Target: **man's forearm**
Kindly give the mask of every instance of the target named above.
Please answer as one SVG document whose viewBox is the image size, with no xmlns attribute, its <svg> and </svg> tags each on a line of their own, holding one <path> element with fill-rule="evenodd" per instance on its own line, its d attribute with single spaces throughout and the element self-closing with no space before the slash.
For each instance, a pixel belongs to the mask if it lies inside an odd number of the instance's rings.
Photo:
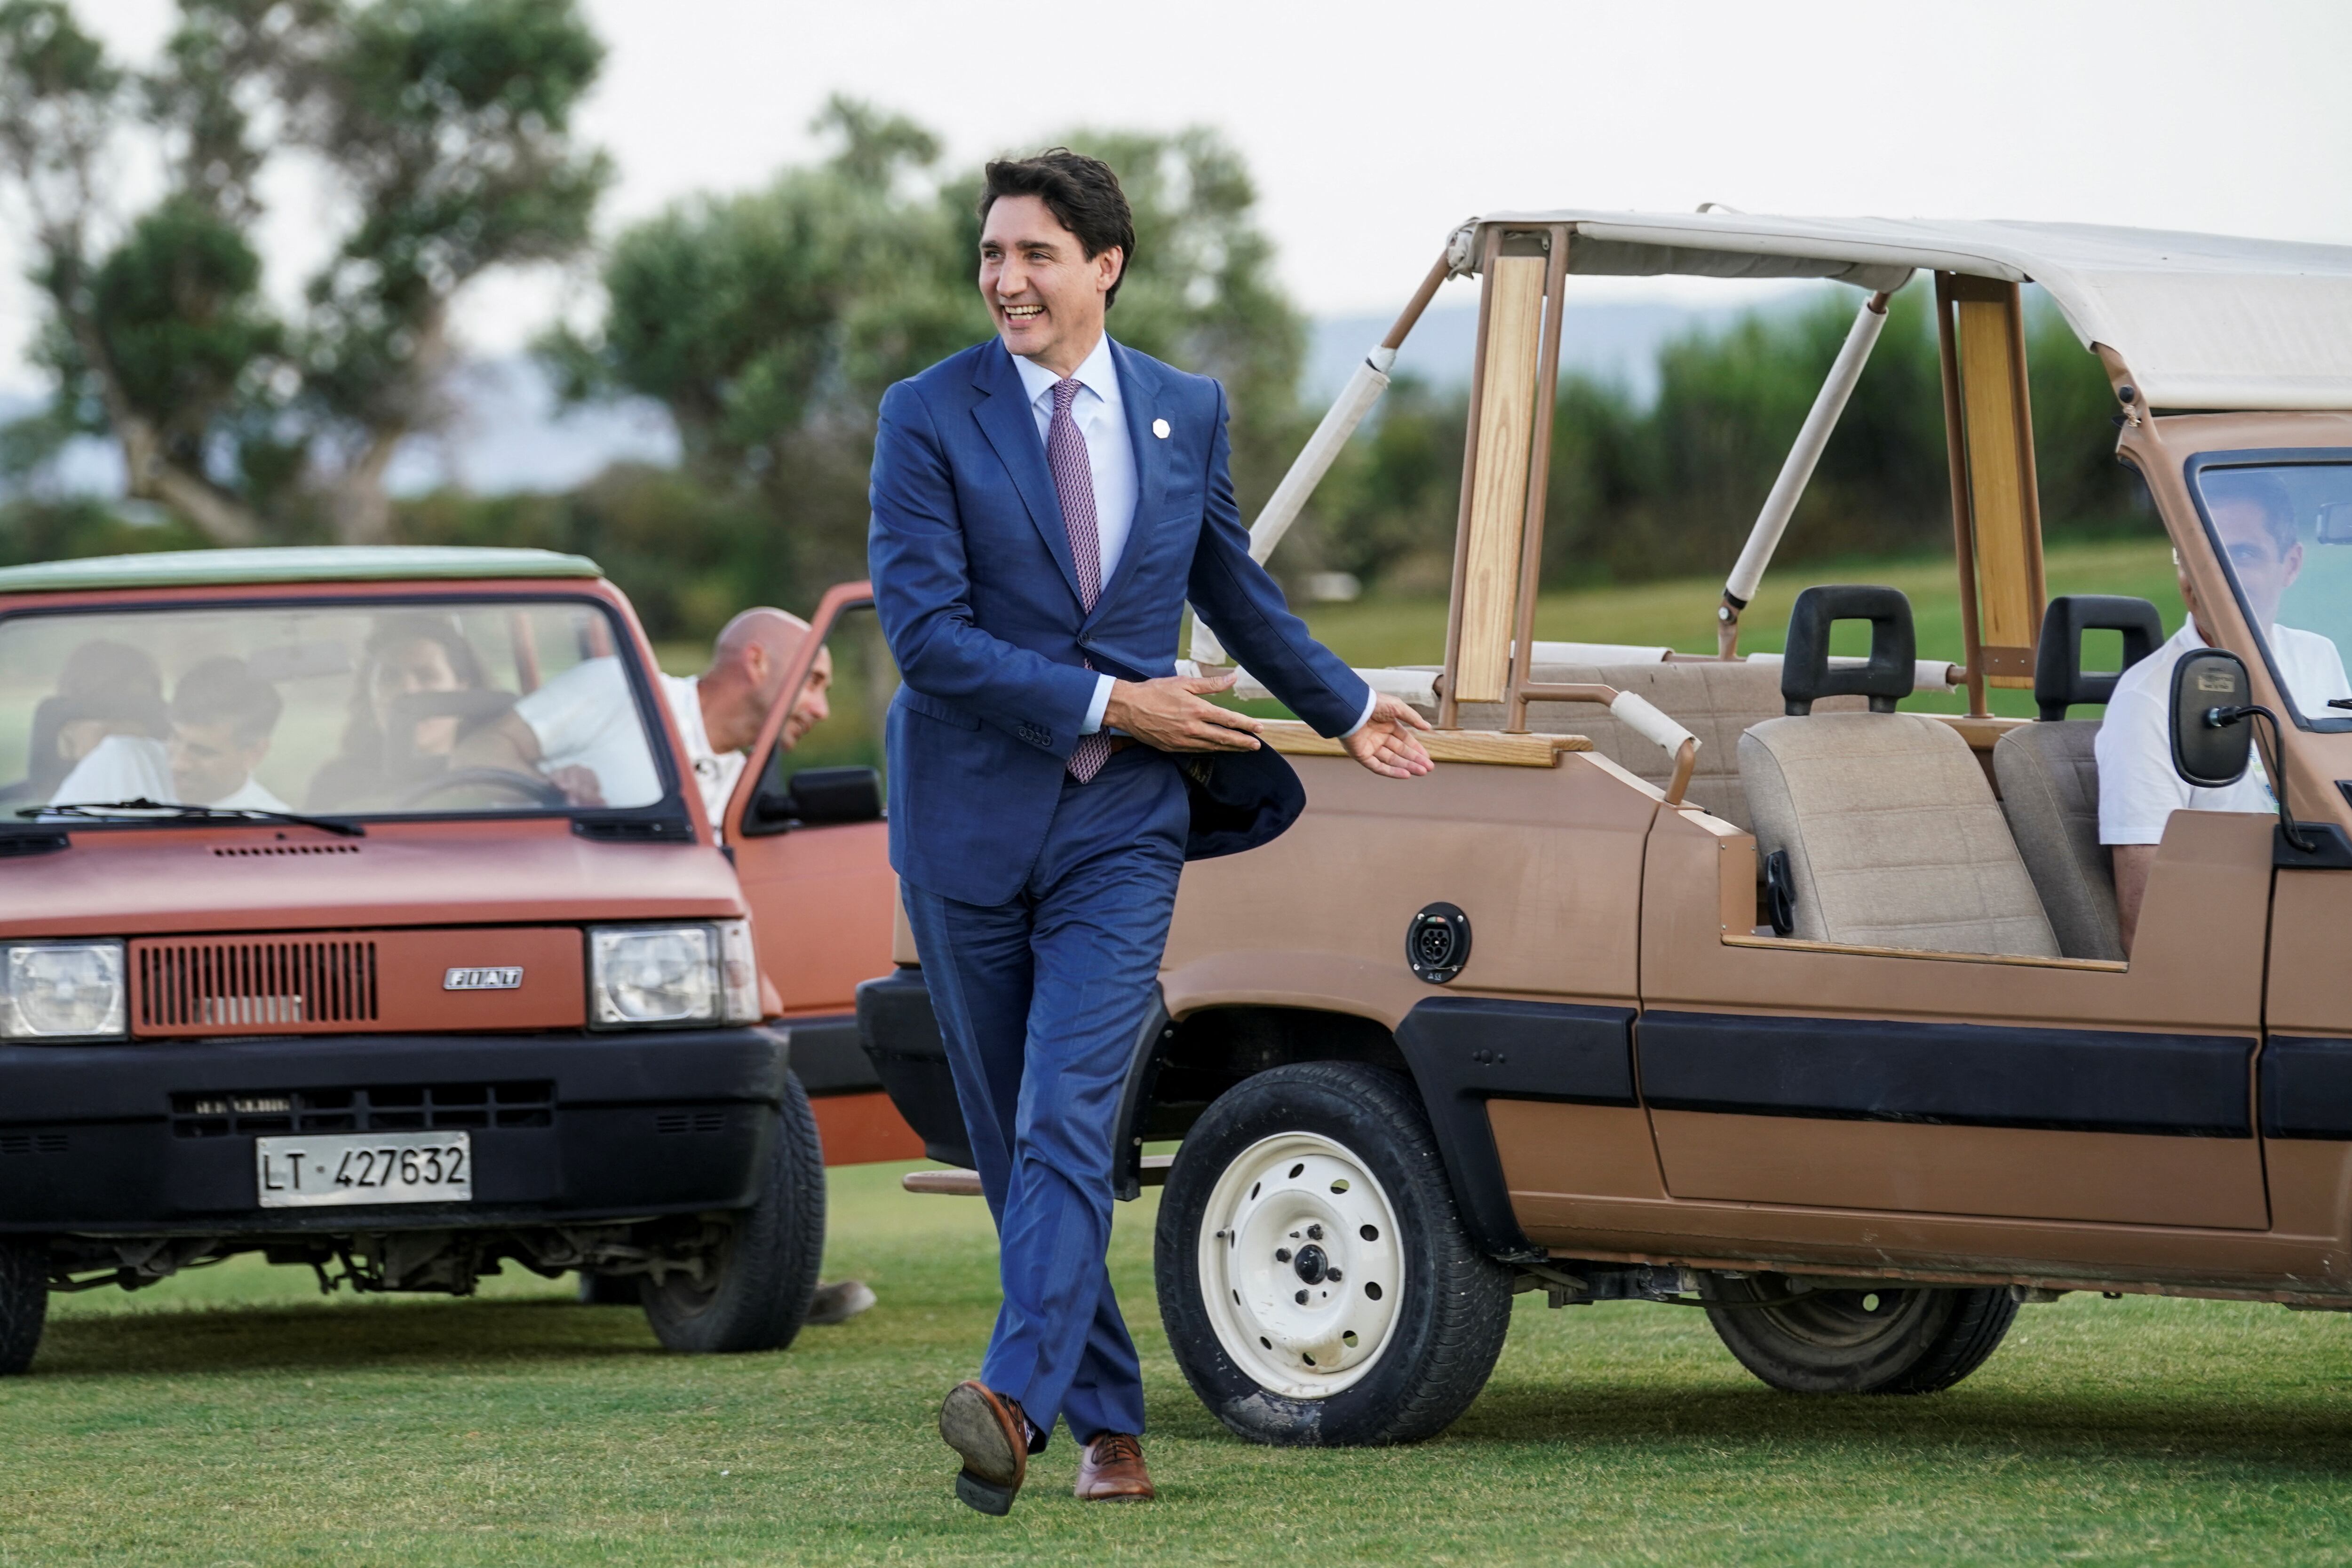
<svg viewBox="0 0 2352 1568">
<path fill-rule="evenodd" d="M 480 768 L 523 773 L 534 772 L 542 754 L 536 735 L 520 717 L 510 712 L 490 724 L 485 725 L 462 737 L 452 752 L 451 761 L 454 768 Z"/>
</svg>

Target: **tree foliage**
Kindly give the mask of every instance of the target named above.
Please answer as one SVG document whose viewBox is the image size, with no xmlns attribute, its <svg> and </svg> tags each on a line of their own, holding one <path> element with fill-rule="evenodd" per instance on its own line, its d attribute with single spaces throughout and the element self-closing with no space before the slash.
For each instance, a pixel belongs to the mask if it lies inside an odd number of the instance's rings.
<svg viewBox="0 0 2352 1568">
<path fill-rule="evenodd" d="M 636 395 L 660 402 L 675 421 L 689 468 L 705 481 L 759 497 L 779 550 L 813 574 L 855 576 L 864 563 L 865 486 L 876 405 L 886 387 L 993 331 L 977 288 L 978 175 L 942 176 L 938 138 L 908 118 L 836 98 L 814 126 L 828 143 L 826 156 L 746 195 L 698 198 L 626 230 L 613 243 L 603 270 L 607 309 L 594 330 L 554 333 L 541 348 L 569 398 Z M 1271 280 L 1272 246 L 1256 225 L 1254 191 L 1239 155 L 1209 131 L 1166 134 L 1073 131 L 1066 140 L 1118 170 L 1136 213 L 1139 244 L 1108 326 L 1122 343 L 1225 381 L 1234 407 L 1235 468 L 1246 501 L 1269 491 L 1301 432 L 1295 390 L 1306 338 L 1303 319 Z"/>
<path fill-rule="evenodd" d="M 9 0 L 0 6 L 0 167 L 29 214 L 48 318 L 37 355 L 55 380 L 54 407 L 27 435 L 105 434 L 121 446 L 131 496 L 160 502 L 224 543 L 324 530 L 351 543 L 389 537 L 384 472 L 400 442 L 438 422 L 451 303 L 472 279 L 496 267 L 561 258 L 582 248 L 610 165 L 574 143 L 570 119 L 601 65 L 602 48 L 567 0 L 179 0 L 178 22 L 154 69 L 138 73 L 112 62 L 62 0 Z M 330 173 L 351 216 L 290 320 L 272 310 L 248 234 L 261 214 L 259 178 L 273 158 L 304 154 Z M 122 212 L 114 155 L 136 144 L 161 159 L 165 192 L 144 212 Z M 19 438 L 14 450 L 38 456 L 45 443 Z"/>
<path fill-rule="evenodd" d="M 1859 295 L 1828 288 L 1803 307 L 1760 309 L 1671 340 L 1658 352 L 1656 396 L 1645 407 L 1617 385 L 1574 374 L 1564 378 L 1555 407 L 1543 565 L 1548 583 L 1564 585 L 1729 570 L 1851 323 Z M 1949 547 L 1952 523 L 1931 286 L 1921 280 L 1894 298 L 1888 323 L 1801 501 L 1780 549 L 1782 559 L 1913 552 Z M 1465 406 L 1462 394 L 1439 398 L 1406 381 L 1391 391 L 1370 430 L 1359 436 L 1319 495 L 1307 551 L 1322 564 L 1414 588 L 1444 583 L 1458 512 Z M 2044 526 L 2060 532 L 2112 528 L 2140 511 L 2136 484 L 2114 459 L 2113 400 L 2103 371 L 2053 308 L 2039 303 L 2028 315 L 2029 375 Z"/>
<path fill-rule="evenodd" d="M 0 434 L 0 466 L 23 470 L 76 432 L 106 432 L 122 447 L 133 494 L 176 515 L 152 539 L 326 537 L 546 545 L 593 554 L 628 587 L 657 635 L 707 632 L 748 601 L 807 604 L 828 581 L 862 574 L 874 411 L 884 388 L 992 331 L 976 287 L 979 172 L 945 165 L 938 136 L 906 115 L 838 98 L 817 119 L 821 153 L 749 193 L 699 196 L 621 231 L 602 252 L 600 317 L 540 343 L 565 399 L 649 398 L 669 413 L 685 457 L 674 473 L 625 465 L 565 496 L 436 496 L 392 507 L 382 481 L 398 444 L 438 422 L 452 300 L 488 269 L 579 254 L 611 169 L 573 137 L 572 117 L 603 58 L 572 0 L 179 0 L 178 25 L 156 66 L 136 72 L 110 58 L 64 0 L 0 0 L 0 174 L 24 207 L 49 316 L 36 352 L 56 380 L 52 408 Z M 1827 287 L 1810 303 L 1762 309 L 1664 344 L 1651 400 L 1582 375 L 1562 381 L 1554 420 L 1544 575 L 1556 585 L 1722 570 L 1730 564 L 1850 324 L 1857 296 Z M 1307 324 L 1277 285 L 1246 164 L 1214 131 L 1072 131 L 1064 140 L 1119 172 L 1139 238 L 1109 325 L 1121 342 L 1224 382 L 1244 516 L 1270 494 L 1317 416 L 1297 395 Z M 1783 559 L 1948 549 L 1949 504 L 1928 285 L 1905 290 L 1790 528 Z M 1403 378 L 1341 458 L 1273 566 L 1288 579 L 1327 566 L 1404 591 L 1444 589 L 1460 499 L 1465 399 Z M 2114 457 L 2105 379 L 2051 309 L 2029 317 L 2029 359 L 2043 509 L 2053 531 L 2113 523 L 2139 504 Z M 290 311 L 277 310 L 251 241 L 265 170 L 291 154 L 330 172 L 349 216 Z M 125 544 L 121 525 L 87 508 L 18 506 L 0 519 L 0 553 Z M 126 214 L 108 182 L 121 151 L 145 145 L 165 174 L 158 200 Z"/>
</svg>

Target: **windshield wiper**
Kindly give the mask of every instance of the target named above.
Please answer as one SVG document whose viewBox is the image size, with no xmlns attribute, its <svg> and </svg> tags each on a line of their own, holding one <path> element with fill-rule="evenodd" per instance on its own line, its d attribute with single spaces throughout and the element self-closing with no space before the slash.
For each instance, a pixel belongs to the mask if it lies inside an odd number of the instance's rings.
<svg viewBox="0 0 2352 1568">
<path fill-rule="evenodd" d="M 113 802 L 61 804 L 22 809 L 16 813 L 19 818 L 42 820 L 61 817 L 115 821 L 126 815 L 143 816 L 149 813 L 162 813 L 173 820 L 279 821 L 306 826 L 342 836 L 365 837 L 366 829 L 359 823 L 258 808 L 226 808 L 205 805 L 158 802 L 142 798 Z"/>
</svg>

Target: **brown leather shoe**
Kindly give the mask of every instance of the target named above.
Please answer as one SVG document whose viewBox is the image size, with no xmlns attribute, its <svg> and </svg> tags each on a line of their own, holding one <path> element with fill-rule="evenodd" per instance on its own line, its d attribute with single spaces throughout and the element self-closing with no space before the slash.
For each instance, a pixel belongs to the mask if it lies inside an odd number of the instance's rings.
<svg viewBox="0 0 2352 1568">
<path fill-rule="evenodd" d="M 939 1421 L 942 1439 L 961 1457 L 964 1465 L 955 1482 L 956 1497 L 981 1512 L 1001 1516 L 1006 1514 L 1025 1478 L 1029 1447 L 1027 1424 L 1018 1402 L 1002 1396 L 976 1380 L 967 1380 L 952 1388 L 941 1406 Z"/>
<path fill-rule="evenodd" d="M 1087 1445 L 1074 1488 L 1074 1496 L 1082 1500 L 1150 1500 L 1157 1495 L 1145 1464 L 1139 1437 L 1129 1434 L 1107 1432 L 1098 1435 Z"/>
</svg>

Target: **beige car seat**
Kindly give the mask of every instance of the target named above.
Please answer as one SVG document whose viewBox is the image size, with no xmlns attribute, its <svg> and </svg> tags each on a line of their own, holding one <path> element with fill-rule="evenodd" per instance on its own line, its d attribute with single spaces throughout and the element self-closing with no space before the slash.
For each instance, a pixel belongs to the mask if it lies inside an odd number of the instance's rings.
<svg viewBox="0 0 2352 1568">
<path fill-rule="evenodd" d="M 1636 664 L 1536 664 L 1530 670 L 1531 680 L 1544 684 L 1597 684 L 1640 695 L 1689 730 L 1701 743 L 1685 798 L 1690 803 L 1746 831 L 1752 828 L 1736 763 L 1738 739 L 1751 726 L 1783 715 L 1780 668 L 1765 663 L 1654 662 Z M 1595 751 L 1662 789 L 1667 785 L 1675 762 L 1653 739 L 1637 733 L 1596 704 L 1537 701 L 1528 705 L 1527 723 L 1531 731 L 1579 734 L 1591 739 Z M 1504 721 L 1501 703 L 1462 705 L 1458 720 L 1465 729 L 1498 729 Z M 1861 697 L 1839 697 L 1819 705 L 1825 709 L 1864 711 L 1866 706 Z M 1434 719 L 1433 706 L 1423 715 Z"/>
<path fill-rule="evenodd" d="M 2105 704 L 2120 674 L 2084 673 L 2080 643 L 2086 630 L 2113 630 L 2123 634 L 2122 670 L 2150 655 L 2166 637 L 2156 608 L 2144 599 L 2083 595 L 2053 599 L 2042 627 L 2035 681 L 2039 722 L 2004 735 L 1992 751 L 2002 808 L 2063 956 L 2113 960 L 2124 959 L 2110 853 L 2098 841 L 2098 784 L 2094 749 L 2099 721 L 2066 719 L 2070 704 Z"/>
<path fill-rule="evenodd" d="M 1895 711 L 1914 683 L 1914 634 L 1907 599 L 1893 589 L 1848 585 L 1807 589 L 1792 612 L 1781 681 L 1787 716 L 1754 726 L 1738 742 L 1740 777 L 1771 894 L 1775 930 L 1801 938 L 1850 945 L 2041 956 L 2060 956 L 2055 937 L 1981 767 L 1958 730 L 1934 718 Z M 1830 625 L 1838 620 L 1870 620 L 1874 635 L 1867 666 L 1832 670 L 1828 664 Z M 1853 695 L 1869 698 L 1867 713 L 1814 714 L 1821 698 Z"/>
</svg>

